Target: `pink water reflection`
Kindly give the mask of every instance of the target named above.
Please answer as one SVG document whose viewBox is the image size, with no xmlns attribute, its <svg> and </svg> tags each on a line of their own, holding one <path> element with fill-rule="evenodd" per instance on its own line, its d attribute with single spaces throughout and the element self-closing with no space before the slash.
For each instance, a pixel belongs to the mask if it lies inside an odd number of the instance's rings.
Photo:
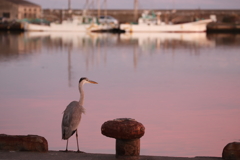
<svg viewBox="0 0 240 160">
<path fill-rule="evenodd" d="M 63 111 L 70 101 L 79 99 L 79 94 L 77 88 L 77 82 L 82 75 L 98 82 L 98 85 L 88 85 L 84 86 L 86 94 L 85 104 L 86 112 L 79 127 L 79 137 L 80 149 L 86 152 L 97 153 L 114 153 L 115 140 L 101 135 L 100 126 L 107 120 L 123 117 L 133 118 L 142 123 L 146 128 L 146 132 L 141 141 L 141 154 L 146 155 L 177 156 L 221 156 L 222 149 L 227 143 L 240 140 L 239 116 L 240 112 L 240 80 L 240 61 L 239 46 L 219 45 L 200 34 L 201 42 L 189 40 L 163 39 L 148 39 L 135 39 L 130 41 L 122 38 L 120 42 L 116 42 L 116 37 L 101 37 L 97 39 L 85 39 L 86 45 L 82 45 L 76 37 L 64 39 L 60 38 L 64 45 L 60 45 L 53 35 L 40 38 L 31 42 L 31 37 L 26 37 L 30 42 L 24 45 L 39 44 L 40 48 L 27 56 L 21 55 L 16 59 L 16 55 L 10 58 L 6 56 L 7 61 L 0 61 L 1 86 L 0 127 L 1 133 L 10 134 L 35 134 L 43 136 L 47 139 L 51 150 L 65 149 L 66 141 L 61 140 L 61 120 Z M 75 136 L 68 141 L 70 149 L 76 150 Z M 142 45 L 158 46 L 153 49 Z M 71 49 L 69 53 L 69 46 L 73 46 Z"/>
</svg>

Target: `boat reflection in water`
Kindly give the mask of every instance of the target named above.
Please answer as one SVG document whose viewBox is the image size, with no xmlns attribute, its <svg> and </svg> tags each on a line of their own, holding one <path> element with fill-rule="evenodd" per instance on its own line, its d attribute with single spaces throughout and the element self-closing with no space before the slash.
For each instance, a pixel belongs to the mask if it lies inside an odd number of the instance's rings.
<svg viewBox="0 0 240 160">
<path fill-rule="evenodd" d="M 90 66 L 99 62 L 99 58 L 106 63 L 107 55 L 109 47 L 122 48 L 128 49 L 133 48 L 132 50 L 125 52 L 120 53 L 125 54 L 133 53 L 133 63 L 135 70 L 137 67 L 138 56 L 147 55 L 154 53 L 158 54 L 164 52 L 161 50 L 171 50 L 174 54 L 174 51 L 183 48 L 190 51 L 191 54 L 200 54 L 200 48 L 213 47 L 215 46 L 215 41 L 207 39 L 206 33 L 127 33 L 118 35 L 118 34 L 99 33 L 87 32 L 80 32 L 76 33 L 72 32 L 65 32 L 61 33 L 57 32 L 26 32 L 24 37 L 31 42 L 33 39 L 35 44 L 37 39 L 44 47 L 51 48 L 67 48 L 69 53 L 73 49 L 77 49 L 80 51 L 82 51 L 85 58 L 86 68 L 87 70 Z M 96 59 L 92 60 L 94 56 Z M 99 57 L 104 56 L 101 58 Z"/>
<path fill-rule="evenodd" d="M 30 40 L 34 39 L 47 38 L 52 46 L 54 49 L 54 47 L 58 47 L 62 45 L 62 47 L 66 45 L 71 45 L 66 47 L 79 48 L 83 48 L 87 47 L 92 48 L 90 47 L 95 47 L 100 43 L 105 42 L 103 41 L 109 40 L 113 43 L 116 43 L 116 36 L 110 34 L 106 34 L 87 32 L 76 32 L 78 33 L 72 32 L 26 32 L 25 34 L 25 38 Z M 49 45 L 49 43 L 45 43 L 43 42 L 45 46 Z M 55 43 L 57 42 L 62 42 L 60 43 Z"/>
<path fill-rule="evenodd" d="M 132 118 L 142 123 L 146 129 L 146 133 L 141 139 L 141 155 L 180 156 L 215 156 L 220 157 L 223 148 L 228 142 L 239 141 L 240 129 L 239 113 L 240 74 L 240 36 L 232 34 L 221 35 L 217 34 L 207 35 L 203 33 L 181 33 L 137 34 L 133 33 L 119 34 L 79 33 L 26 32 L 21 34 L 0 33 L 0 66 L 1 79 L 0 83 L 1 89 L 0 124 L 1 132 L 7 134 L 31 134 L 44 136 L 48 140 L 49 150 L 64 150 L 66 142 L 61 140 L 61 126 L 62 112 L 70 101 L 79 99 L 79 94 L 77 88 L 79 78 L 85 76 L 95 80 L 100 84 L 94 87 L 86 86 L 87 98 L 85 103 L 86 113 L 83 117 L 79 129 L 79 149 L 89 153 L 115 153 L 114 147 L 115 141 L 102 135 L 100 130 L 101 126 L 105 121 L 117 118 Z M 69 150 L 76 150 L 76 144 L 74 138 L 69 140 Z"/>
<path fill-rule="evenodd" d="M 188 47 L 192 48 L 193 47 L 214 47 L 215 45 L 214 41 L 207 39 L 206 33 L 127 33 L 121 35 L 121 40 L 128 40 L 132 41 L 133 40 L 137 40 L 138 42 L 139 47 L 141 47 L 147 49 L 149 48 L 147 47 L 156 47 L 156 49 L 162 47 L 175 48 Z"/>
<path fill-rule="evenodd" d="M 64 44 L 71 44 L 71 47 L 77 48 L 86 47 L 98 47 L 111 44 L 117 47 L 124 46 L 133 46 L 137 45 L 138 46 L 146 51 L 148 47 L 155 47 L 150 49 L 159 49 L 159 47 L 177 48 L 186 47 L 215 47 L 215 41 L 207 39 L 206 33 L 128 33 L 117 35 L 118 34 L 98 33 L 82 32 L 78 33 L 71 33 L 47 32 L 26 32 L 25 38 L 29 39 L 38 38 L 48 38 L 52 41 L 60 41 Z"/>
</svg>

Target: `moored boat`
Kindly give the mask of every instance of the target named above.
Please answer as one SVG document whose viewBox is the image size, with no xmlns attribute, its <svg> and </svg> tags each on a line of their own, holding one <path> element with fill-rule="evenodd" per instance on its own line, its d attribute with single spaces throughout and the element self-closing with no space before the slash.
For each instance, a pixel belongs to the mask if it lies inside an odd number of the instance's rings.
<svg viewBox="0 0 240 160">
<path fill-rule="evenodd" d="M 70 19 L 62 21 L 62 23 L 52 22 L 49 25 L 45 24 L 39 24 L 25 23 L 24 28 L 24 30 L 29 31 L 59 31 L 76 32 L 76 31 L 79 32 L 91 31 L 91 28 L 95 26 L 96 24 L 96 18 L 94 17 L 88 16 L 90 17 L 82 16 L 73 16 L 72 19 Z"/>
<path fill-rule="evenodd" d="M 96 17 L 91 17 L 73 16 L 72 19 L 70 19 L 62 21 L 62 23 L 53 22 L 49 24 L 41 24 L 25 23 L 24 26 L 24 30 L 27 31 L 39 31 L 58 32 L 100 32 L 109 31 L 113 29 L 117 28 L 118 25 L 117 24 L 109 23 L 99 23 Z"/>
<path fill-rule="evenodd" d="M 142 14 L 142 17 L 138 19 L 138 24 L 122 24 L 120 25 L 120 29 L 124 30 L 127 32 L 205 32 L 207 29 L 207 25 L 208 23 L 216 21 L 216 16 L 212 15 L 211 15 L 209 19 L 200 20 L 192 22 L 183 23 L 179 24 L 173 24 L 169 23 L 167 24 L 161 21 L 160 17 L 160 13 L 156 15 L 151 15 L 147 12 L 146 12 Z"/>
</svg>

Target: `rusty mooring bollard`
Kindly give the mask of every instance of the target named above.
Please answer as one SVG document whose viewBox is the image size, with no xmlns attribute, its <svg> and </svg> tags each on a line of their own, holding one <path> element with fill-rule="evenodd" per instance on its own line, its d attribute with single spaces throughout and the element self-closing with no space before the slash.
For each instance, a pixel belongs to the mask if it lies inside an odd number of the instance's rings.
<svg viewBox="0 0 240 160">
<path fill-rule="evenodd" d="M 43 152 L 47 152 L 48 150 L 48 144 L 47 140 L 43 137 L 36 135 L 12 135 L 0 134 L 0 150 L 7 151 L 26 151 Z"/>
<path fill-rule="evenodd" d="M 118 118 L 120 119 L 116 119 L 105 122 L 102 126 L 101 129 L 102 134 L 108 137 L 115 138 L 116 140 L 116 156 L 139 156 L 140 154 L 140 138 L 144 135 L 145 131 L 145 127 L 140 123 L 134 120 L 135 119 L 125 118 Z"/>
<path fill-rule="evenodd" d="M 224 148 L 222 154 L 222 158 L 225 160 L 240 160 L 240 142 L 231 142 L 233 143 L 228 143 Z"/>
</svg>

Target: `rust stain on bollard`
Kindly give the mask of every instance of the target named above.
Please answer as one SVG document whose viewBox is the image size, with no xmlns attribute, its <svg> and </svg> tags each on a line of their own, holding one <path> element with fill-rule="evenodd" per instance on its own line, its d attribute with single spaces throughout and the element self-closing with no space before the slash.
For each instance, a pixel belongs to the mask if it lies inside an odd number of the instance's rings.
<svg viewBox="0 0 240 160">
<path fill-rule="evenodd" d="M 48 150 L 48 144 L 47 140 L 43 137 L 36 135 L 29 135 L 25 136 L 21 135 L 12 135 L 0 134 L 0 150 L 11 151 L 32 151 L 43 152 L 47 152 Z"/>
<path fill-rule="evenodd" d="M 125 118 L 118 118 L 120 119 L 116 119 L 105 122 L 102 126 L 101 129 L 102 134 L 108 137 L 115 138 L 116 140 L 116 155 L 119 156 L 139 156 L 140 154 L 140 138 L 144 135 L 145 131 L 145 127 L 140 123 L 134 120 L 135 119 Z"/>
<path fill-rule="evenodd" d="M 139 139 L 128 140 L 120 139 L 116 139 L 116 155 L 120 155 L 135 156 L 139 156 L 140 154 L 140 139 L 138 138 Z"/>
</svg>

